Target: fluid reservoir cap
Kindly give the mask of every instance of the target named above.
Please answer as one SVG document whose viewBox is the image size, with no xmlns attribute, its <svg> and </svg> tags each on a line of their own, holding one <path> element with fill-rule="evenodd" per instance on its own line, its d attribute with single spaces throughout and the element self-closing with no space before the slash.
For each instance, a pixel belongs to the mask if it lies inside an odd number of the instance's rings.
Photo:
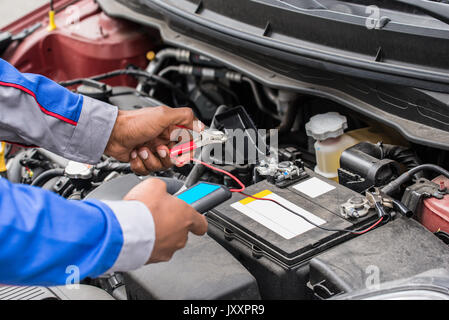
<svg viewBox="0 0 449 320">
<path fill-rule="evenodd" d="M 336 138 L 344 134 L 344 130 L 348 128 L 346 117 L 336 112 L 328 112 L 328 113 L 316 115 L 310 118 L 310 120 L 305 126 L 307 135 L 312 137 L 316 140 L 321 141 L 325 140 L 329 138 Z"/>
<path fill-rule="evenodd" d="M 92 166 L 86 164 L 73 161 L 70 161 L 65 169 L 65 174 L 68 178 L 73 179 L 77 179 L 86 180 L 91 178 L 92 176 Z"/>
</svg>

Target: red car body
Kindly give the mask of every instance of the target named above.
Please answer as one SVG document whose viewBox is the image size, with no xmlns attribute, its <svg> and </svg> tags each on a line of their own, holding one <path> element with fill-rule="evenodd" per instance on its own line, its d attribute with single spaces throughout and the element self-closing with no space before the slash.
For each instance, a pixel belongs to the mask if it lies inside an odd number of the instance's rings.
<svg viewBox="0 0 449 320">
<path fill-rule="evenodd" d="M 148 38 L 148 32 L 143 32 L 140 27 L 127 21 L 110 18 L 101 11 L 97 3 L 92 0 L 82 0 L 70 5 L 74 1 L 60 0 L 55 2 L 57 30 L 47 31 L 49 5 L 44 6 L 11 24 L 3 29 L 15 34 L 39 22 L 43 25 L 23 40 L 12 44 L 4 54 L 4 58 L 23 72 L 42 74 L 56 81 L 87 77 L 117 69 L 125 68 L 131 64 L 143 68 L 147 65 L 146 53 L 151 49 L 151 42 Z M 125 77 L 119 77 L 110 81 L 110 85 L 134 85 L 133 79 Z"/>
</svg>

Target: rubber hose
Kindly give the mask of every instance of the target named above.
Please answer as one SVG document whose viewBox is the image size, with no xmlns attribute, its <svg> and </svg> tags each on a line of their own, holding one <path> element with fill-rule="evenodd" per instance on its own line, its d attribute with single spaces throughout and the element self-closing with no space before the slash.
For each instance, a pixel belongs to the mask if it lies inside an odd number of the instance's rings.
<svg viewBox="0 0 449 320">
<path fill-rule="evenodd" d="M 122 173 L 132 173 L 131 166 L 129 163 L 121 163 L 111 162 L 113 163 L 108 162 L 103 165 L 98 165 L 97 168 L 102 170 L 109 171 L 116 171 Z"/>
<path fill-rule="evenodd" d="M 375 144 L 368 142 L 362 142 L 357 145 L 360 150 L 361 151 L 371 156 L 381 160 L 384 159 L 390 159 L 398 162 L 405 166 L 407 170 L 409 170 L 422 164 L 421 160 L 419 158 L 413 150 L 409 148 L 401 146 L 386 144 Z M 415 174 L 415 178 L 419 179 L 423 176 L 422 172 L 418 172 Z"/>
<path fill-rule="evenodd" d="M 415 174 L 422 171 L 427 170 L 433 171 L 445 176 L 445 177 L 449 178 L 449 171 L 446 170 L 436 165 L 430 164 L 424 164 L 413 168 L 408 171 L 404 173 L 400 176 L 381 189 L 381 191 L 388 195 L 390 195 L 400 188 L 401 185 L 408 181 L 412 179 Z"/>
<path fill-rule="evenodd" d="M 296 119 L 296 117 L 298 109 L 296 105 L 295 104 L 296 100 L 295 102 L 290 102 L 288 105 L 287 110 L 279 127 L 279 134 L 285 134 L 289 133 Z"/>
<path fill-rule="evenodd" d="M 18 154 L 13 158 L 8 161 L 8 169 L 6 173 L 6 176 L 9 181 L 13 183 L 21 183 L 22 181 L 22 165 L 20 164 L 20 160 L 21 160 L 24 153 L 25 152 L 22 152 Z"/>
<path fill-rule="evenodd" d="M 259 109 L 263 112 L 280 121 L 282 121 L 281 117 L 276 113 L 275 112 L 268 109 L 264 104 L 258 90 L 256 83 L 251 79 L 246 77 L 242 77 L 242 81 L 247 82 L 250 86 L 253 93 L 256 104 Z"/>
<path fill-rule="evenodd" d="M 382 145 L 383 157 L 386 158 L 397 161 L 405 166 L 409 170 L 422 164 L 421 160 L 418 157 L 415 152 L 411 149 L 406 147 L 386 144 Z"/>
<path fill-rule="evenodd" d="M 51 169 L 53 170 L 49 170 L 41 174 L 33 181 L 31 185 L 40 187 L 42 186 L 48 181 L 53 178 L 64 175 L 64 169 Z"/>
</svg>

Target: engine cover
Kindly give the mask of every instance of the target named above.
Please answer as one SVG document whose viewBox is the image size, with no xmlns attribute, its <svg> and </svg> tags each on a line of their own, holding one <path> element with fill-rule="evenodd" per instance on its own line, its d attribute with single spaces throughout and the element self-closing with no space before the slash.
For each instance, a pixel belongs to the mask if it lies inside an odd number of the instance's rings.
<svg viewBox="0 0 449 320">
<path fill-rule="evenodd" d="M 310 263 L 310 277 L 309 284 L 318 298 L 325 299 L 344 292 L 348 293 L 367 288 L 375 288 L 384 283 L 413 277 L 433 269 L 446 269 L 449 264 L 449 253 L 446 245 L 416 221 L 412 219 L 402 217 L 383 226 L 334 248 L 312 259 Z"/>
</svg>

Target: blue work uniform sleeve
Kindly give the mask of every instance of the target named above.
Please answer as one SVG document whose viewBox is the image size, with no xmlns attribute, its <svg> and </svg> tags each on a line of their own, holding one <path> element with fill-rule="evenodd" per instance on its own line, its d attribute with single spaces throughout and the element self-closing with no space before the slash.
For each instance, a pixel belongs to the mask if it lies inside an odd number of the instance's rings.
<svg viewBox="0 0 449 320">
<path fill-rule="evenodd" d="M 121 227 L 112 210 L 105 204 L 99 201 L 69 201 L 50 192 L 37 188 L 20 185 L 13 185 L 5 179 L 0 179 L 0 283 L 18 285 L 47 285 L 66 284 L 66 267 L 75 266 L 79 269 L 81 279 L 89 276 L 94 277 L 102 274 L 113 266 L 121 250 L 124 241 Z"/>
<path fill-rule="evenodd" d="M 118 110 L 115 106 L 81 95 L 72 92 L 43 76 L 34 74 L 25 74 L 21 73 L 4 60 L 0 59 L 0 140 L 27 145 L 39 146 L 71 160 L 86 163 L 97 163 L 104 152 L 116 119 Z"/>
<path fill-rule="evenodd" d="M 78 268 L 80 279 L 97 276 L 107 272 L 134 270 L 147 262 L 153 249 L 155 238 L 154 222 L 151 213 L 143 203 L 136 201 L 101 202 L 97 201 L 69 201 L 47 191 L 28 186 L 14 185 L 0 177 L 0 283 L 15 285 L 64 285 L 68 276 L 67 269 Z M 29 145 L 39 146 L 71 160 L 87 163 L 97 163 L 103 153 L 117 117 L 117 108 L 97 100 L 73 93 L 43 76 L 31 74 L 22 74 L 5 61 L 0 59 L 0 140 Z"/>
<path fill-rule="evenodd" d="M 149 259 L 154 243 L 154 224 L 151 214 L 141 202 L 123 201 L 113 202 L 106 204 L 98 200 L 78 201 L 70 201 L 42 189 L 28 186 L 12 184 L 5 179 L 0 178 L 0 283 L 12 285 L 40 285 L 45 286 L 64 285 L 74 269 L 79 271 L 80 281 L 86 277 L 96 277 L 106 272 L 131 270 L 140 267 Z M 110 207 L 122 207 L 114 211 Z"/>
</svg>

